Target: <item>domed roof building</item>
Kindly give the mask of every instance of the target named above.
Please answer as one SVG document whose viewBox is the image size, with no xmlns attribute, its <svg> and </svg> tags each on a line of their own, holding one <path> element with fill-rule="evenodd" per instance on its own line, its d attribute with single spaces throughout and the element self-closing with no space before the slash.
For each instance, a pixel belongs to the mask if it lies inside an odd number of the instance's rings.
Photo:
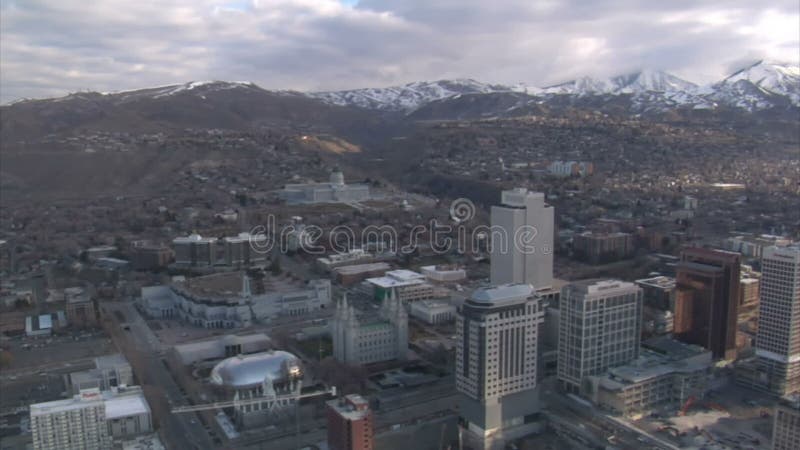
<svg viewBox="0 0 800 450">
<path fill-rule="evenodd" d="M 304 373 L 298 357 L 286 351 L 272 350 L 272 351 L 229 357 L 216 364 L 210 373 L 210 383 L 221 389 L 228 395 L 233 394 L 233 400 L 258 399 L 263 398 L 263 402 L 236 405 L 233 409 L 233 419 L 239 427 L 245 428 L 263 425 L 276 416 L 285 415 L 296 402 L 295 396 L 300 394 Z"/>
<path fill-rule="evenodd" d="M 365 184 L 345 184 L 344 176 L 341 170 L 335 168 L 330 174 L 328 182 L 323 182 L 300 184 L 288 184 L 279 193 L 280 197 L 291 204 L 339 203 L 348 203 L 365 201 L 372 198 L 369 185 Z"/>
<path fill-rule="evenodd" d="M 271 351 L 247 355 L 240 355 L 228 358 L 220 362 L 213 368 L 210 378 L 212 384 L 237 390 L 259 387 L 267 381 L 273 384 L 283 384 L 302 378 L 303 373 L 298 358 L 289 352 L 281 351 Z"/>
</svg>

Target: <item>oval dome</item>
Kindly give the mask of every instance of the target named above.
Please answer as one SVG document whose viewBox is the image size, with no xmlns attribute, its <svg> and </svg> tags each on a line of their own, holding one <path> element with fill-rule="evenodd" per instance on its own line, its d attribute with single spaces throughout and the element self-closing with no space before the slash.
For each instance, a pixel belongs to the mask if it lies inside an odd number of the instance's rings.
<svg viewBox="0 0 800 450">
<path fill-rule="evenodd" d="M 212 384 L 239 389 L 258 386 L 267 378 L 275 382 L 282 382 L 287 381 L 291 378 L 298 378 L 302 376 L 302 372 L 299 360 L 295 355 L 284 351 L 272 351 L 247 355 L 240 355 L 228 358 L 218 363 L 213 369 L 210 377 Z"/>
</svg>

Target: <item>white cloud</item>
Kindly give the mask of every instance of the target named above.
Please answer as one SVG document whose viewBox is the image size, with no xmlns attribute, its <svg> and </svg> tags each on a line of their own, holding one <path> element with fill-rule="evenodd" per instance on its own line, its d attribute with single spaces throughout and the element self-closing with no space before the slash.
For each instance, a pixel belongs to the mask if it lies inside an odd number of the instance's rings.
<svg viewBox="0 0 800 450">
<path fill-rule="evenodd" d="M 251 80 L 264 87 L 278 89 L 336 89 L 386 85 L 424 79 L 470 77 L 489 82 L 524 82 L 540 86 L 582 75 L 610 75 L 647 66 L 668 70 L 702 83 L 722 76 L 733 61 L 756 57 L 798 61 L 800 17 L 796 0 L 753 4 L 744 0 L 732 0 L 722 9 L 719 2 L 679 0 L 660 2 L 624 0 L 577 1 L 571 0 L 485 2 L 474 0 L 362 0 L 352 7 L 333 0 L 198 0 L 156 1 L 0 0 L 0 98 L 4 103 L 18 98 L 60 95 L 77 90 L 111 91 L 205 79 Z"/>
</svg>

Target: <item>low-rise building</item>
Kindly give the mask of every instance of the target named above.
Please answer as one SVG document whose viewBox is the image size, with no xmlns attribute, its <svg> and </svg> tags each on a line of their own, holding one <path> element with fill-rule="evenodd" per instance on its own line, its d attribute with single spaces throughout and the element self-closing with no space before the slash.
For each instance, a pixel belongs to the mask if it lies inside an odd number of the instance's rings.
<svg viewBox="0 0 800 450">
<path fill-rule="evenodd" d="M 155 270 L 167 267 L 172 259 L 173 253 L 171 249 L 165 245 L 148 243 L 149 242 L 137 242 L 132 245 L 131 252 L 131 261 L 132 265 L 135 270 Z"/>
<path fill-rule="evenodd" d="M 168 286 L 157 286 L 143 287 L 141 291 L 140 306 L 147 316 L 161 319 L 176 318 L 196 326 L 207 328 L 234 328 L 250 326 L 256 321 L 268 321 L 278 316 L 294 315 L 302 315 L 323 309 L 329 305 L 331 296 L 331 285 L 329 280 L 318 279 L 309 281 L 306 285 L 299 285 L 295 282 L 286 278 L 278 277 L 251 278 L 242 272 L 225 272 L 174 282 Z"/>
<path fill-rule="evenodd" d="M 335 278 L 341 285 L 348 286 L 360 282 L 368 278 L 384 276 L 386 272 L 390 270 L 390 264 L 383 262 L 378 262 L 366 264 L 350 265 L 335 267 L 332 271 Z"/>
<path fill-rule="evenodd" d="M 594 165 L 590 162 L 562 161 L 553 161 L 548 167 L 548 171 L 553 175 L 566 177 L 571 176 L 587 176 L 592 174 L 594 170 Z"/>
<path fill-rule="evenodd" d="M 454 321 L 456 316 L 456 307 L 445 301 L 439 300 L 422 300 L 411 303 L 410 308 L 410 315 L 419 319 L 428 324 L 435 325 Z"/>
<path fill-rule="evenodd" d="M 741 253 L 744 256 L 750 258 L 761 258 L 764 249 L 771 246 L 785 246 L 791 243 L 790 239 L 779 236 L 763 234 L 765 235 L 740 235 L 731 237 L 726 239 L 724 247 L 727 250 Z"/>
<path fill-rule="evenodd" d="M 78 287 L 73 287 L 64 289 L 66 304 L 66 317 L 70 326 L 79 327 L 90 327 L 97 326 L 98 322 L 94 304 L 89 294 L 85 289 Z"/>
<path fill-rule="evenodd" d="M 633 234 L 619 232 L 609 233 L 596 233 L 589 231 L 573 236 L 573 251 L 576 258 L 593 264 L 611 262 L 631 257 L 635 251 Z"/>
<path fill-rule="evenodd" d="M 334 253 L 328 255 L 317 259 L 317 263 L 320 268 L 324 270 L 329 271 L 337 267 L 348 265 L 363 264 L 373 262 L 374 258 L 373 254 L 367 252 L 363 249 L 357 248 L 359 249 L 352 249 L 346 252 Z"/>
<path fill-rule="evenodd" d="M 95 358 L 95 368 L 83 371 L 75 372 L 65 375 L 65 383 L 73 394 L 77 394 L 82 390 L 94 388 L 104 391 L 121 386 L 130 386 L 134 384 L 132 368 L 126 359 L 122 354 L 113 354 Z"/>
<path fill-rule="evenodd" d="M 698 346 L 682 343 L 666 337 L 659 337 L 643 342 L 640 356 L 633 361 L 622 366 L 609 368 L 604 374 L 588 376 L 581 388 L 581 394 L 602 408 L 623 416 L 632 417 L 638 416 L 662 409 L 677 409 L 692 396 L 701 397 L 708 390 L 708 380 L 712 365 L 712 355 L 710 351 Z"/>
<path fill-rule="evenodd" d="M 247 335 L 229 335 L 218 337 L 213 339 L 177 345 L 173 347 L 173 351 L 179 361 L 184 365 L 190 365 L 200 361 L 226 358 L 242 354 L 249 354 L 267 351 L 271 346 L 271 342 L 268 336 L 262 333 Z"/>
<path fill-rule="evenodd" d="M 27 336 L 44 336 L 52 334 L 52 332 L 66 326 L 67 325 L 67 321 L 63 311 L 56 311 L 58 312 L 27 316 L 25 320 L 25 332 Z"/>
<path fill-rule="evenodd" d="M 331 173 L 329 182 L 323 183 L 288 184 L 278 193 L 280 197 L 290 204 L 342 203 L 349 203 L 365 201 L 371 199 L 369 185 L 365 184 L 345 184 L 343 175 L 341 171 L 335 170 Z"/>
<path fill-rule="evenodd" d="M 407 302 L 434 298 L 434 286 L 426 281 L 426 276 L 419 273 L 403 269 L 386 272 L 384 277 L 368 278 L 366 281 L 374 286 L 376 299 L 383 299 L 392 294 L 402 301 Z"/>
<path fill-rule="evenodd" d="M 466 271 L 461 267 L 453 265 L 434 265 L 430 266 L 424 266 L 420 268 L 420 272 L 429 280 L 433 282 L 445 283 L 463 281 L 467 276 Z"/>
</svg>

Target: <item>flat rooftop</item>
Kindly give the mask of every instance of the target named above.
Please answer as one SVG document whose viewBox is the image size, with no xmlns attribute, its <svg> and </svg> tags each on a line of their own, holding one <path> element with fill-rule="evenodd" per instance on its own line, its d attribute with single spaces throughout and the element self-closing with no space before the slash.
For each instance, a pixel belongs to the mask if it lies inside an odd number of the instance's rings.
<svg viewBox="0 0 800 450">
<path fill-rule="evenodd" d="M 150 409 L 141 391 L 137 393 L 127 393 L 116 395 L 104 395 L 105 411 L 106 419 L 112 419 L 144 414 L 150 414 Z"/>
<path fill-rule="evenodd" d="M 100 369 L 107 368 L 113 368 L 125 365 L 129 365 L 127 359 L 120 353 L 115 354 L 107 355 L 95 358 L 95 362 L 96 368 Z"/>
<path fill-rule="evenodd" d="M 401 270 L 389 271 L 383 277 L 369 278 L 366 281 L 382 288 L 388 288 L 406 286 L 421 284 L 425 283 L 426 277 L 419 273 L 404 269 Z"/>
<path fill-rule="evenodd" d="M 643 345 L 639 358 L 626 365 L 610 368 L 605 374 L 600 376 L 600 384 L 609 389 L 618 389 L 647 380 L 678 372 L 693 372 L 706 369 L 712 365 L 711 352 L 701 347 L 684 344 L 666 337 L 658 337 L 656 342 L 652 342 L 647 345 Z"/>
<path fill-rule="evenodd" d="M 361 395 L 355 394 L 350 394 L 343 398 L 331 400 L 326 402 L 328 406 L 335 410 L 339 415 L 349 420 L 360 420 L 366 418 L 370 413 L 368 403 Z"/>
<path fill-rule="evenodd" d="M 650 278 L 644 279 L 640 279 L 635 281 L 637 284 L 652 287 L 663 289 L 665 290 L 675 288 L 676 284 L 675 278 L 664 276 L 658 276 Z"/>
<path fill-rule="evenodd" d="M 341 275 L 349 275 L 362 273 L 367 272 L 382 271 L 380 270 L 387 271 L 390 269 L 390 264 L 383 262 L 372 263 L 351 265 L 342 266 L 334 268 L 333 271 Z"/>
</svg>

